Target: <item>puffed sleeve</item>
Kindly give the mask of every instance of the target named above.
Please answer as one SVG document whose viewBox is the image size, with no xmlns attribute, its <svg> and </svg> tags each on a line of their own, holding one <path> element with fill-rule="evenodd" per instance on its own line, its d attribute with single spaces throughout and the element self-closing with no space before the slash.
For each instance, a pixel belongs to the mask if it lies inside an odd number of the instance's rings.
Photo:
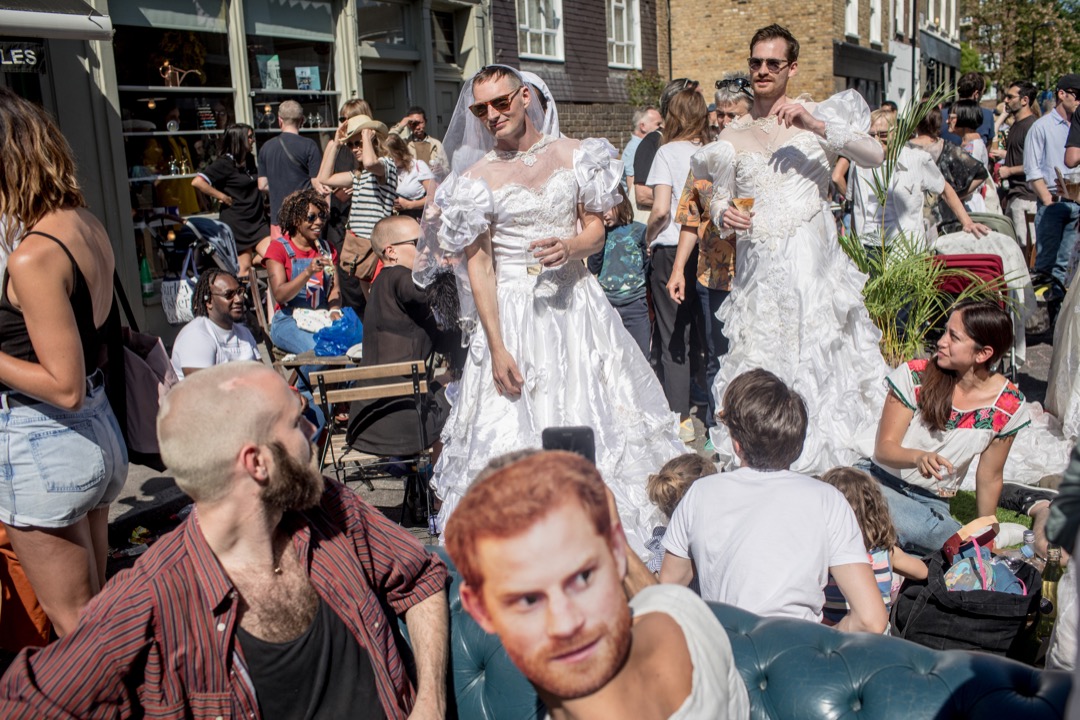
<svg viewBox="0 0 1080 720">
<path fill-rule="evenodd" d="M 733 146 L 725 140 L 718 140 L 697 151 L 691 158 L 691 174 L 695 180 L 704 179 L 712 183 L 712 194 L 709 200 L 709 213 L 712 222 L 719 228 L 724 212 L 729 205 L 735 190 L 735 151 Z"/>
<path fill-rule="evenodd" d="M 884 160 L 884 154 L 879 142 L 869 136 L 870 120 L 870 110 L 862 96 L 852 89 L 838 93 L 813 108 L 812 115 L 826 124 L 825 146 L 833 153 L 844 156 L 860 167 L 875 168 L 881 165 Z"/>
<path fill-rule="evenodd" d="M 623 164 L 613 146 L 606 139 L 590 138 L 582 141 L 574 151 L 573 161 L 575 174 L 580 190 L 579 199 L 587 212 L 603 213 L 614 207 L 622 201 L 622 197 L 618 190 L 623 171 Z"/>
<path fill-rule="evenodd" d="M 494 202 L 491 190 L 483 179 L 452 174 L 439 186 L 434 198 L 434 202 L 438 209 L 441 221 L 437 232 L 438 244 L 443 251 L 450 253 L 461 252 L 489 228 L 494 210 Z"/>
</svg>

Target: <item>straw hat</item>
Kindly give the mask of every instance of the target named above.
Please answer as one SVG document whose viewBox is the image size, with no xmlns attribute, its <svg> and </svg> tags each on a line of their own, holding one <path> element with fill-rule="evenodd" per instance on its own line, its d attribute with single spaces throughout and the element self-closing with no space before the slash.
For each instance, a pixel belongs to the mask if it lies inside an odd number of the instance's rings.
<svg viewBox="0 0 1080 720">
<path fill-rule="evenodd" d="M 347 140 L 356 135 L 365 129 L 372 129 L 379 135 L 384 136 L 388 134 L 388 130 L 385 124 L 366 115 L 361 114 L 353 117 L 348 120 L 346 128 L 345 139 Z"/>
</svg>

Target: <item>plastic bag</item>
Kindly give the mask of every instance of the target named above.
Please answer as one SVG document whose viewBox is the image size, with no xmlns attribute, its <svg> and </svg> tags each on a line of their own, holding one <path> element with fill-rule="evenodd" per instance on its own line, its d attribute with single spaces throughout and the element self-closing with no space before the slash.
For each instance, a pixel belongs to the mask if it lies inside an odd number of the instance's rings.
<svg viewBox="0 0 1080 720">
<path fill-rule="evenodd" d="M 341 318 L 333 322 L 330 326 L 315 333 L 315 355 L 324 357 L 344 355 L 350 347 L 362 341 L 363 335 L 363 327 L 353 308 L 345 307 Z"/>
</svg>

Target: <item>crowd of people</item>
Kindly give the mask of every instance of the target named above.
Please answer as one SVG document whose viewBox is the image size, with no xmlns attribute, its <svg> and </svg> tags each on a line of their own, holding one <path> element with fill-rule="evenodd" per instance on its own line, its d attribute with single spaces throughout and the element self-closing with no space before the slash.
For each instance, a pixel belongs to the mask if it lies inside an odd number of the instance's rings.
<svg viewBox="0 0 1080 720">
<path fill-rule="evenodd" d="M 605 139 L 572 139 L 560 133 L 556 101 L 540 77 L 505 65 L 487 65 L 465 84 L 443 140 L 430 137 L 422 107 L 388 128 L 363 100 L 349 100 L 325 149 L 298 133 L 304 112 L 293 100 L 279 105 L 280 134 L 254 153 L 252 128 L 233 124 L 222 134 L 221 156 L 191 183 L 219 203 L 240 249 L 240 274 L 204 270 L 193 291 L 192 320 L 175 339 L 171 363 L 181 381 L 162 398 L 157 427 L 162 461 L 195 507 L 181 527 L 158 540 L 132 569 L 105 583 L 108 506 L 120 493 L 128 465 L 115 382 L 123 351 L 109 239 L 82 199 L 70 150 L 44 110 L 0 88 L 0 152 L 22 171 L 0 174 L 0 230 L 6 263 L 0 301 L 0 435 L 7 458 L 0 486 L 0 518 L 14 554 L 7 571 L 36 613 L 35 636 L 0 681 L 0 717 L 165 716 L 336 717 L 361 706 L 385 718 L 445 718 L 449 634 L 445 563 L 351 490 L 318 472 L 319 425 L 308 378 L 320 366 L 313 356 L 293 388 L 266 363 L 244 321 L 249 269 L 262 265 L 275 306 L 269 332 L 273 346 L 300 355 L 316 347 L 301 310 L 324 310 L 332 321 L 350 307 L 364 320 L 362 365 L 438 358 L 421 420 L 436 461 L 429 481 L 439 504 L 433 528 L 461 576 L 461 604 L 533 684 L 552 718 L 748 718 L 751 704 L 727 637 L 705 601 L 832 626 L 841 632 L 889 633 L 889 609 L 902 580 L 926 581 L 927 562 L 960 528 L 947 500 L 961 483 L 973 488 L 979 517 L 1007 507 L 1033 516 L 1041 554 L 1052 541 L 1071 551 L 1079 522 L 1080 445 L 1058 493 L 1011 483 L 1010 464 L 1030 461 L 1024 438 L 1049 431 L 999 364 L 1023 329 L 1000 301 L 959 302 L 926 355 L 888 367 L 861 292 L 868 279 L 840 244 L 837 233 L 853 233 L 875 253 L 904 235 L 929 244 L 943 221 L 980 240 L 994 211 L 1036 242 L 1035 272 L 1063 304 L 1049 392 L 1064 425 L 1047 441 L 1070 447 L 1080 406 L 1074 313 L 1078 207 L 1070 168 L 1080 164 L 1080 75 L 1061 76 L 1054 106 L 1036 120 L 1035 86 L 1022 80 L 1007 87 L 999 116 L 982 107 L 983 78 L 963 76 L 951 107 L 931 107 L 906 139 L 894 103 L 872 110 L 854 89 L 817 101 L 787 94 L 800 69 L 798 39 L 774 24 L 750 38 L 746 72 L 727 72 L 707 100 L 700 83 L 683 77 L 666 84 L 656 106 L 638 110 L 622 155 Z M 364 399 L 348 408 L 347 443 L 369 454 L 406 457 L 420 452 L 413 407 Z M 591 428 L 594 457 L 538 449 L 547 427 Z M 704 408 L 705 448 L 696 452 L 695 406 Z M 762 566 L 761 548 L 774 548 L 778 527 L 790 540 Z M 398 641 L 397 617 L 408 629 L 412 658 Z M 837 220 L 832 200 L 849 199 L 849 217 Z"/>
</svg>

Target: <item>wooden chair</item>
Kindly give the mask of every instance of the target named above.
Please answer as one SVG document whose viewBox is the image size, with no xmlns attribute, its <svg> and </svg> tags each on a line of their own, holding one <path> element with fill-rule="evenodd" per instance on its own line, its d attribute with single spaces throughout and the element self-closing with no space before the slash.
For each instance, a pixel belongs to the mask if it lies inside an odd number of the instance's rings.
<svg viewBox="0 0 1080 720">
<path fill-rule="evenodd" d="M 423 360 L 410 361 L 346 369 L 316 371 L 311 374 L 315 402 L 321 405 L 327 418 L 327 436 L 320 455 L 320 467 L 333 466 L 336 479 L 344 481 L 347 465 L 358 466 L 361 481 L 373 490 L 372 477 L 395 477 L 388 472 L 391 466 L 412 466 L 406 477 L 400 523 L 404 522 L 410 498 L 416 502 L 415 509 L 423 507 L 426 517 L 431 515 L 428 481 L 430 464 L 430 445 L 425 428 L 423 407 L 424 397 L 428 392 L 428 368 Z M 338 422 L 332 406 L 360 400 L 380 400 L 412 397 L 417 419 L 417 446 L 421 450 L 406 458 L 399 457 L 389 458 L 364 452 L 350 446 L 346 438 L 348 422 Z"/>
<path fill-rule="evenodd" d="M 255 267 L 249 269 L 248 286 L 251 304 L 253 308 L 260 336 L 260 343 L 265 351 L 264 357 L 268 357 L 274 367 L 284 372 L 280 362 L 287 353 L 274 346 L 270 334 L 270 324 L 269 319 L 273 310 L 273 301 L 272 294 L 269 288 L 268 280 L 265 276 L 260 278 Z M 266 282 L 267 291 L 265 297 L 260 288 L 260 282 Z"/>
</svg>

